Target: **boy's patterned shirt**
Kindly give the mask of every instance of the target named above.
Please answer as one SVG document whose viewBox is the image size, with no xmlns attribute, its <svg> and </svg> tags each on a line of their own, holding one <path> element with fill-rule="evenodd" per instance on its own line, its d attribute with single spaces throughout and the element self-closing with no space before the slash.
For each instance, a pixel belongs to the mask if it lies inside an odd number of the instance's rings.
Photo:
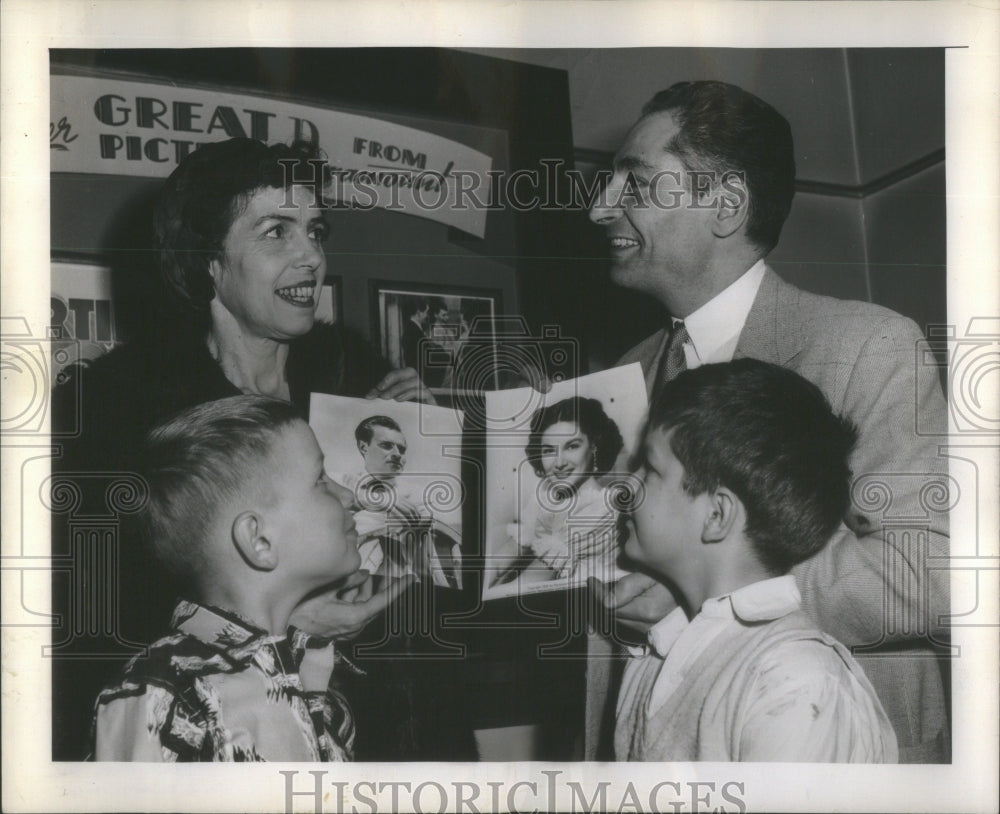
<svg viewBox="0 0 1000 814">
<path fill-rule="evenodd" d="M 174 610 L 171 633 L 150 646 L 148 655 L 132 658 L 117 684 L 103 690 L 97 699 L 94 724 L 94 758 L 98 760 L 137 761 L 350 761 L 354 738 L 353 716 L 344 696 L 329 682 L 337 664 L 357 671 L 331 644 L 290 627 L 287 636 L 273 636 L 230 612 L 183 601 Z"/>
</svg>

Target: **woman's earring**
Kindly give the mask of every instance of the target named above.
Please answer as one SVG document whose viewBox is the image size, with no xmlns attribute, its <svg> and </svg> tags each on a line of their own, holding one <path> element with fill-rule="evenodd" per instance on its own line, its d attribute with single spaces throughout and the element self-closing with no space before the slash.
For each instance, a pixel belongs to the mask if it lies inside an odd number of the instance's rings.
<svg viewBox="0 0 1000 814">
<path fill-rule="evenodd" d="M 597 471 L 597 450 L 596 446 L 592 448 L 592 456 L 591 467 L 592 471 Z"/>
</svg>

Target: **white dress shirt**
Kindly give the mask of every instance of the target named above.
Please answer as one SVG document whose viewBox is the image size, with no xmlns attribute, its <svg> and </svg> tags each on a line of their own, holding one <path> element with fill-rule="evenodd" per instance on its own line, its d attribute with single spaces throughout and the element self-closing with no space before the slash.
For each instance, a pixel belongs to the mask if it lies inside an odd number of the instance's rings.
<svg viewBox="0 0 1000 814">
<path fill-rule="evenodd" d="M 755 264 L 728 287 L 683 320 L 689 336 L 684 345 L 687 369 L 694 369 L 703 364 L 728 362 L 732 360 L 738 341 L 764 276 L 765 266 L 764 260 L 760 259 Z"/>
</svg>

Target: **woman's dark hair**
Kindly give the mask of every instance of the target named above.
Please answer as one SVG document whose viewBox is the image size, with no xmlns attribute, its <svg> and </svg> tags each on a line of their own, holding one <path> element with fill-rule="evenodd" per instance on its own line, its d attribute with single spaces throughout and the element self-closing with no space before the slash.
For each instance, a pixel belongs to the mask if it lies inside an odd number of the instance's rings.
<svg viewBox="0 0 1000 814">
<path fill-rule="evenodd" d="M 624 445 L 618 426 L 605 412 L 599 400 L 577 396 L 565 399 L 538 409 L 532 416 L 530 437 L 525 448 L 526 458 L 540 479 L 544 474 L 541 463 L 542 451 L 542 436 L 547 429 L 559 422 L 569 422 L 577 425 L 595 450 L 595 475 L 602 475 L 611 470 Z"/>
<path fill-rule="evenodd" d="M 221 258 L 227 234 L 255 192 L 267 188 L 289 188 L 294 182 L 316 187 L 318 199 L 329 176 L 329 170 L 318 147 L 308 142 L 268 145 L 250 138 L 234 138 L 229 140 L 204 145 L 186 157 L 167 179 L 154 215 L 154 246 L 162 279 L 187 313 L 207 316 L 209 304 L 215 295 L 209 268 L 212 261 Z"/>
</svg>

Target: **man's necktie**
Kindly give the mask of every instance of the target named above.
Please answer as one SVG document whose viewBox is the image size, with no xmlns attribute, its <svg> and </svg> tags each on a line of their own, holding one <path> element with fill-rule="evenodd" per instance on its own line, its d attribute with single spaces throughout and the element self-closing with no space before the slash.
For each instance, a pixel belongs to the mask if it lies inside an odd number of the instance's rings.
<svg viewBox="0 0 1000 814">
<path fill-rule="evenodd" d="M 688 332 L 683 322 L 676 322 L 673 326 L 661 359 L 659 368 L 652 392 L 652 401 L 656 400 L 666 383 L 674 378 L 681 372 L 687 369 L 684 345 L 689 338 Z"/>
</svg>

